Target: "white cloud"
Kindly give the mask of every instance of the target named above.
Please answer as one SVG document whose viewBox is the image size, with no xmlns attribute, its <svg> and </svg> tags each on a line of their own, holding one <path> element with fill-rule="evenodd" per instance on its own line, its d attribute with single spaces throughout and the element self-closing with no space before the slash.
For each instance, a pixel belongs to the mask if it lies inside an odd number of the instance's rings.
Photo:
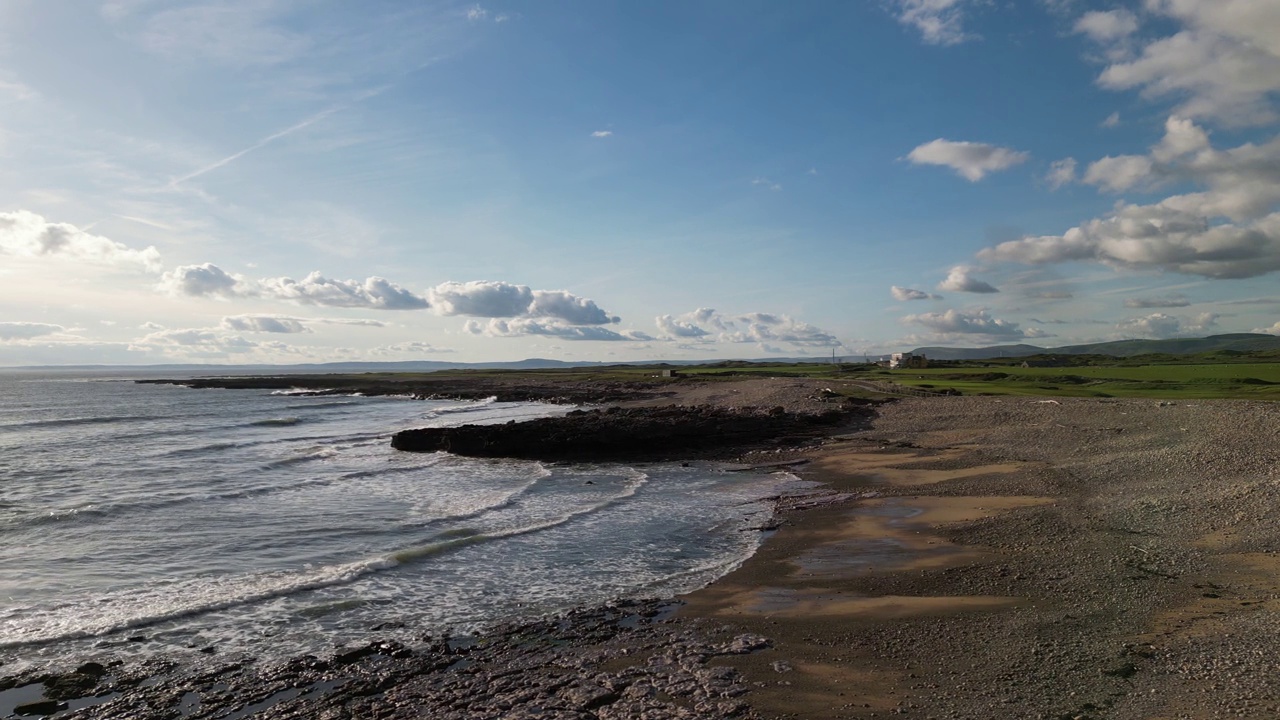
<svg viewBox="0 0 1280 720">
<path fill-rule="evenodd" d="M 1123 192 L 1149 179 L 1154 168 L 1152 161 L 1145 156 L 1123 155 L 1117 157 L 1107 156 L 1090 164 L 1083 177 L 1083 182 L 1114 192 Z"/>
<path fill-rule="evenodd" d="M 1145 297 L 1129 298 L 1124 301 L 1124 307 L 1129 308 L 1141 309 L 1186 307 L 1191 304 L 1189 299 L 1182 295 L 1177 294 L 1161 297 Z"/>
<path fill-rule="evenodd" d="M 164 273 L 158 286 L 161 291 L 174 296 L 207 297 L 218 297 L 229 298 L 249 295 L 254 293 L 251 281 L 241 275 L 228 273 L 212 263 L 205 263 L 200 265 L 184 265 Z"/>
<path fill-rule="evenodd" d="M 928 313 L 908 315 L 903 318 L 904 322 L 919 325 L 938 333 L 947 334 L 980 335 L 1007 338 L 1011 337 L 1018 338 L 1034 336 L 1044 336 L 1037 330 L 1033 336 L 1020 329 L 1018 323 L 992 317 L 987 310 L 962 311 L 950 309 L 942 313 Z"/>
<path fill-rule="evenodd" d="M 973 277 L 974 269 L 967 266 L 954 266 L 949 272 L 948 277 L 937 286 L 939 290 L 955 292 L 976 293 L 983 294 L 1000 292 L 997 288 L 984 281 Z"/>
<path fill-rule="evenodd" d="M 832 334 L 817 327 L 783 314 L 756 312 L 728 316 L 710 308 L 700 308 L 692 312 L 676 316 L 666 315 L 658 316 L 655 320 L 659 329 L 667 335 L 664 339 L 675 340 L 699 339 L 706 342 L 752 343 L 767 344 L 788 343 L 796 348 L 821 347 L 839 347 L 843 344 Z"/>
<path fill-rule="evenodd" d="M 426 299 L 383 278 L 374 276 L 363 281 L 326 278 L 316 270 L 301 280 L 283 277 L 254 280 L 238 274 L 229 273 L 210 262 L 199 265 L 181 266 L 163 274 L 157 289 L 175 296 L 234 298 L 258 297 L 290 301 L 300 304 L 332 307 L 395 310 L 410 310 L 428 308 L 430 303 Z M 350 323 L 357 321 L 340 321 Z"/>
<path fill-rule="evenodd" d="M 60 325 L 43 323 L 25 322 L 0 322 L 0 341 L 23 340 L 65 332 L 66 328 Z"/>
<path fill-rule="evenodd" d="M 499 281 L 478 281 L 460 282 L 450 281 L 438 285 L 430 290 L 428 296 L 437 313 L 446 316 L 464 316 L 494 318 L 516 317 L 526 313 L 533 299 L 531 287 Z"/>
<path fill-rule="evenodd" d="M 775 191 L 779 191 L 783 189 L 782 185 L 774 182 L 764 177 L 756 177 L 751 182 L 752 186 L 763 187 Z"/>
<path fill-rule="evenodd" d="M 287 334 L 311 332 L 300 319 L 281 316 L 251 315 L 222 317 L 221 327 L 228 330 L 242 332 L 283 333 Z"/>
<path fill-rule="evenodd" d="M 374 276 L 363 281 L 326 278 L 317 271 L 311 273 L 301 280 L 286 277 L 270 278 L 259 281 L 259 293 L 264 296 L 296 302 L 300 304 L 336 307 L 394 310 L 411 310 L 428 308 L 429 304 L 426 299 L 383 278 Z"/>
<path fill-rule="evenodd" d="M 1103 87 L 1120 90 L 1139 89 L 1146 97 L 1171 97 L 1181 101 L 1177 111 L 1182 116 L 1217 120 L 1230 124 L 1265 124 L 1276 118 L 1269 98 L 1280 90 L 1280 4 L 1272 0 L 1145 0 L 1146 10 L 1178 23 L 1179 29 L 1172 35 L 1146 41 L 1136 56 L 1111 63 L 1098 78 Z"/>
<path fill-rule="evenodd" d="M 683 316 L 678 317 L 670 315 L 661 315 L 655 318 L 655 323 L 659 330 L 665 333 L 672 338 L 696 338 L 705 337 L 712 334 L 711 331 L 699 326 L 693 318 L 687 318 Z"/>
<path fill-rule="evenodd" d="M 486 19 L 490 14 L 488 10 L 477 4 L 468 9 L 466 13 L 467 20 L 478 21 Z"/>
<path fill-rule="evenodd" d="M 972 182 L 977 182 L 989 173 L 1004 170 L 1026 161 L 1030 157 L 1028 153 L 982 143 L 962 141 L 952 141 L 940 138 L 914 148 L 906 157 L 914 164 L 938 165 L 951 168 L 963 177 Z"/>
<path fill-rule="evenodd" d="M 1091 166 L 1084 180 L 1113 190 L 1169 182 L 1189 182 L 1204 186 L 1206 190 L 1170 196 L 1153 205 L 1118 204 L 1111 214 L 1075 227 L 1059 236 L 1030 237 L 1001 244 L 978 253 L 982 260 L 1039 264 L 1089 260 L 1120 268 L 1169 271 L 1215 278 L 1257 277 L 1280 269 L 1280 160 L 1280 136 L 1261 144 L 1248 143 L 1228 150 L 1213 149 L 1204 130 L 1176 115 L 1168 119 L 1164 138 L 1152 148 L 1151 155 L 1107 158 Z"/>
<path fill-rule="evenodd" d="M 1055 161 L 1051 164 L 1049 172 L 1045 178 L 1051 189 L 1056 190 L 1075 181 L 1076 175 L 1077 162 L 1073 157 L 1068 157 L 1061 160 Z"/>
<path fill-rule="evenodd" d="M 1121 116 L 1118 111 L 1112 113 L 1102 121 L 1101 126 L 1105 128 L 1113 128 L 1119 126 L 1121 122 Z"/>
<path fill-rule="evenodd" d="M 563 321 L 572 325 L 600 325 L 620 322 L 620 318 L 608 314 L 593 301 L 562 290 L 535 290 L 532 294 L 533 298 L 526 315 L 536 318 L 551 318 Z"/>
<path fill-rule="evenodd" d="M 1256 328 L 1251 331 L 1257 333 L 1280 335 L 1280 321 L 1277 321 L 1275 324 L 1268 328 Z"/>
<path fill-rule="evenodd" d="M 722 334 L 720 339 L 731 342 L 753 342 L 762 344 L 783 342 L 802 347 L 839 347 L 843 344 L 834 335 L 808 323 L 783 315 L 756 312 L 735 316 L 729 325 L 730 331 Z"/>
<path fill-rule="evenodd" d="M 1211 313 L 1203 313 L 1194 318 L 1182 318 L 1160 313 L 1155 313 L 1142 317 L 1132 318 L 1121 321 L 1116 327 L 1121 337 L 1129 338 L 1134 337 L 1160 339 L 1200 335 L 1210 330 L 1217 325 L 1218 315 Z"/>
<path fill-rule="evenodd" d="M 0 212 L 0 254 L 32 258 L 44 257 L 77 260 L 94 264 L 136 269 L 151 272 L 159 272 L 161 268 L 159 252 L 153 247 L 137 250 L 104 237 L 89 233 L 71 224 L 50 222 L 43 217 L 28 211 L 21 210 L 13 212 Z"/>
<path fill-rule="evenodd" d="M 652 340 L 652 336 L 636 331 L 618 332 L 597 326 L 570 325 L 560 321 L 522 317 L 510 319 L 493 318 L 485 322 L 469 319 L 463 329 L 472 334 L 493 337 L 517 337 L 533 335 L 554 337 L 566 340 L 599 341 L 645 341 Z"/>
<path fill-rule="evenodd" d="M 591 136 L 597 138 L 604 138 L 609 137 L 613 135 L 613 131 L 609 130 L 599 130 L 591 133 Z"/>
<path fill-rule="evenodd" d="M 898 301 L 929 300 L 934 300 L 941 299 L 940 296 L 923 291 L 899 286 L 891 286 L 891 293 L 894 299 Z"/>
<path fill-rule="evenodd" d="M 1151 156 L 1156 162 L 1169 163 L 1178 159 L 1210 148 L 1208 133 L 1196 125 L 1192 120 L 1171 115 L 1166 121 L 1166 132 L 1161 142 L 1152 148 Z"/>
<path fill-rule="evenodd" d="M 1093 40 L 1102 43 L 1113 42 L 1126 37 L 1137 31 L 1139 25 L 1137 16 L 1127 9 L 1119 9 L 1110 11 L 1093 11 L 1086 13 L 1078 19 L 1074 27 L 1074 32 L 1085 34 Z"/>
<path fill-rule="evenodd" d="M 533 290 L 527 286 L 498 281 L 480 281 L 458 282 L 450 281 L 439 285 L 429 291 L 429 297 L 438 314 L 449 316 L 464 316 L 488 318 L 551 318 L 572 325 L 599 325 L 617 323 L 620 319 L 607 313 L 593 301 L 562 290 Z"/>
<path fill-rule="evenodd" d="M 940 45 L 953 45 L 979 37 L 965 31 L 963 24 L 963 10 L 966 0 L 897 0 L 891 4 L 900 23 L 913 27 L 921 33 L 922 38 L 926 43 Z"/>
<path fill-rule="evenodd" d="M 263 344 L 247 340 L 237 335 L 231 335 L 212 328 L 191 328 L 183 329 L 163 330 L 151 333 L 130 343 L 130 349 L 185 359 L 216 359 L 249 354 L 263 347 Z M 279 349 L 284 346 L 270 345 L 274 349 Z"/>
</svg>

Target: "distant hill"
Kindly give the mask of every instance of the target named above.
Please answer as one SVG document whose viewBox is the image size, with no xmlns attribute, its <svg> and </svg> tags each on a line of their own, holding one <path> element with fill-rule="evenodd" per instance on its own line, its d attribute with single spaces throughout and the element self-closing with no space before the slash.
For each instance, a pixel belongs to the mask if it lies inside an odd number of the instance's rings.
<svg viewBox="0 0 1280 720">
<path fill-rule="evenodd" d="M 614 366 L 676 366 L 699 365 L 719 362 L 740 363 L 831 363 L 830 359 L 825 357 L 773 358 L 725 361 L 707 360 L 652 360 L 621 362 L 583 361 L 563 361 L 539 358 L 520 360 L 471 363 L 440 361 L 352 362 L 313 363 L 282 365 L 185 364 L 177 363 L 142 365 L 77 365 L 0 367 L 0 371 L 143 373 L 170 373 L 224 375 L 307 374 L 336 373 L 432 372 L 446 370 L 546 370 L 580 368 L 598 368 Z"/>
<path fill-rule="evenodd" d="M 1092 354 L 1122 357 L 1151 354 L 1181 355 L 1220 351 L 1248 352 L 1253 351 L 1280 350 L 1280 336 L 1254 333 L 1234 333 L 1198 338 L 1183 338 L 1160 340 L 1126 340 L 1048 348 L 1044 348 L 1023 344 L 972 348 L 924 347 L 911 351 L 935 360 L 972 360 L 1005 357 L 1020 357 L 1044 354 Z"/>
</svg>

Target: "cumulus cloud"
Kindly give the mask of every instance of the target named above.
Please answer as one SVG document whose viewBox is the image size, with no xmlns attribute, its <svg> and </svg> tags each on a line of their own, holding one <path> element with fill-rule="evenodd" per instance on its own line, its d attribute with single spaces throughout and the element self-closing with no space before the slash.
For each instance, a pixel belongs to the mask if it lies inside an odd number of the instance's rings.
<svg viewBox="0 0 1280 720">
<path fill-rule="evenodd" d="M 1280 6 L 1272 0 L 1146 0 L 1145 9 L 1177 24 L 1174 34 L 1145 40 L 1134 54 L 1116 54 L 1097 80 L 1102 87 L 1119 90 L 1138 89 L 1146 97 L 1171 97 L 1182 101 L 1177 112 L 1184 117 L 1212 119 L 1235 125 L 1264 124 L 1276 119 L 1269 98 L 1280 90 Z M 1129 41 L 1122 35 L 1111 38 L 1096 38 L 1114 43 Z M 1123 23 L 1116 25 L 1117 31 L 1123 29 Z"/>
<path fill-rule="evenodd" d="M 549 318 L 571 325 L 598 325 L 618 323 L 620 319 L 607 313 L 593 301 L 562 290 L 533 290 L 527 286 L 498 281 L 444 282 L 428 292 L 437 313 L 448 316 L 463 316 L 487 318 Z"/>
<path fill-rule="evenodd" d="M 1256 328 L 1251 331 L 1257 333 L 1280 335 L 1280 321 L 1277 321 L 1275 324 L 1268 328 Z"/>
<path fill-rule="evenodd" d="M 543 291 L 535 289 L 532 301 L 526 313 L 531 317 L 540 317 L 557 319 L 572 325 L 596 325 L 618 323 L 620 318 L 608 314 L 593 301 L 562 290 Z"/>
<path fill-rule="evenodd" d="M 269 333 L 283 333 L 287 334 L 311 332 L 299 319 L 290 317 L 258 315 L 224 316 L 221 321 L 221 327 L 230 331 Z"/>
<path fill-rule="evenodd" d="M 895 15 L 902 24 L 915 28 L 926 43 L 938 45 L 953 45 L 978 37 L 965 31 L 963 24 L 965 0 L 897 0 L 891 4 Z"/>
<path fill-rule="evenodd" d="M 1017 338 L 1037 336 L 1044 336 L 1042 331 L 1035 331 L 1036 335 L 1030 335 L 1019 327 L 1018 323 L 992 317 L 986 309 L 967 311 L 950 309 L 942 313 L 928 313 L 908 315 L 903 318 L 904 322 L 919 325 L 938 333 L 947 334 L 969 334 L 1008 338 Z"/>
<path fill-rule="evenodd" d="M 1096 42 L 1105 43 L 1113 42 L 1126 37 L 1137 31 L 1139 25 L 1137 16 L 1127 9 L 1119 9 L 1110 11 L 1092 11 L 1086 13 L 1078 19 L 1074 27 L 1074 32 L 1086 35 Z"/>
<path fill-rule="evenodd" d="M 645 333 L 634 331 L 618 332 L 594 325 L 570 325 L 561 321 L 522 317 L 510 319 L 491 318 L 487 322 L 468 320 L 463 329 L 472 334 L 493 337 L 547 336 L 566 340 L 597 341 L 646 341 L 654 339 Z"/>
<path fill-rule="evenodd" d="M 940 283 L 936 288 L 945 291 L 986 294 L 1000 292 L 994 286 L 973 276 L 973 268 L 961 265 L 951 268 L 947 278 Z"/>
<path fill-rule="evenodd" d="M 1113 128 L 1119 126 L 1121 119 L 1121 114 L 1117 111 L 1112 113 L 1102 121 L 1101 126 L 1105 128 Z"/>
<path fill-rule="evenodd" d="M 43 217 L 28 211 L 20 210 L 13 212 L 0 212 L 0 255 L 11 255 L 21 257 L 45 257 L 77 260 L 95 264 L 157 272 L 161 270 L 160 253 L 153 247 L 137 250 L 104 237 L 92 234 L 70 224 L 50 222 Z"/>
<path fill-rule="evenodd" d="M 1161 270 L 1214 278 L 1239 278 L 1260 276 L 1280 269 L 1280 174 L 1280 136 L 1260 144 L 1249 143 L 1223 151 L 1212 147 L 1205 131 L 1183 117 L 1173 116 L 1167 122 L 1163 139 L 1153 146 L 1149 155 L 1107 158 L 1092 165 L 1084 180 L 1115 191 L 1142 184 L 1176 181 L 1203 186 L 1205 190 L 1174 195 L 1150 206 L 1119 203 L 1109 215 L 1085 223 L 1057 236 L 1030 237 L 1004 243 L 978 253 L 982 260 L 1038 264 L 1088 260 L 1126 269 Z"/>
<path fill-rule="evenodd" d="M 655 323 L 660 331 L 673 338 L 696 338 L 705 337 L 712 334 L 710 330 L 701 327 L 691 318 L 673 316 L 668 314 L 655 317 Z"/>
<path fill-rule="evenodd" d="M 158 289 L 176 296 L 234 298 L 260 297 L 294 302 L 299 304 L 332 307 L 395 310 L 410 310 L 428 308 L 429 304 L 425 298 L 381 277 L 373 276 L 363 281 L 330 279 L 315 271 L 299 281 L 289 277 L 279 277 L 254 280 L 238 274 L 230 273 L 211 263 L 181 266 L 163 274 Z"/>
<path fill-rule="evenodd" d="M 0 322 L 0 341 L 23 340 L 65 332 L 66 328 L 60 325 L 43 323 L 27 322 Z"/>
<path fill-rule="evenodd" d="M 891 293 L 894 299 L 898 301 L 929 300 L 934 300 L 941 299 L 940 296 L 920 290 L 913 289 L 899 286 L 891 286 Z"/>
<path fill-rule="evenodd" d="M 250 295 L 254 293 L 251 281 L 241 275 L 229 273 L 210 262 L 198 265 L 184 265 L 164 273 L 157 289 L 175 296 L 204 297 L 218 297 L 229 298 Z"/>
<path fill-rule="evenodd" d="M 1186 307 L 1191 304 L 1189 299 L 1179 294 L 1162 297 L 1147 297 L 1129 298 L 1124 301 L 1124 306 L 1128 308 L 1142 309 L 1161 308 L 1171 308 Z"/>
<path fill-rule="evenodd" d="M 1055 161 L 1051 164 L 1049 173 L 1046 175 L 1045 180 L 1049 185 L 1051 189 L 1056 190 L 1066 185 L 1073 183 L 1076 179 L 1076 174 L 1077 162 L 1072 156 L 1061 160 Z"/>
<path fill-rule="evenodd" d="M 1025 162 L 1029 157 L 1028 153 L 982 143 L 962 141 L 952 141 L 940 138 L 914 148 L 906 158 L 915 164 L 935 165 L 949 167 L 971 182 L 978 182 L 989 173 L 1004 170 Z"/>
<path fill-rule="evenodd" d="M 591 133 L 591 136 L 595 138 L 604 138 L 609 137 L 613 135 L 613 131 L 609 130 L 598 130 Z"/>
<path fill-rule="evenodd" d="M 1217 325 L 1217 320 L 1220 316 L 1213 313 L 1204 313 L 1192 318 L 1184 318 L 1172 316 L 1162 313 L 1156 313 L 1145 316 L 1123 320 L 1115 326 L 1123 338 L 1141 338 L 1162 339 L 1200 335 L 1210 330 Z"/>
<path fill-rule="evenodd" d="M 331 307 L 360 308 L 392 310 L 415 310 L 430 307 L 426 299 L 383 278 L 375 276 L 368 278 L 362 282 L 357 280 L 340 280 L 327 278 L 317 271 L 311 273 L 301 280 L 286 277 L 270 278 L 260 281 L 260 295 L 305 304 Z"/>
<path fill-rule="evenodd" d="M 533 299 L 531 287 L 498 281 L 452 282 L 442 283 L 429 291 L 429 298 L 437 313 L 448 316 L 464 316 L 494 318 L 515 317 L 526 313 Z"/>
<path fill-rule="evenodd" d="M 1124 155 L 1116 157 L 1107 156 L 1090 164 L 1083 177 L 1083 182 L 1114 192 L 1120 192 L 1128 190 L 1150 178 L 1154 166 L 1153 162 L 1145 156 Z"/>
</svg>

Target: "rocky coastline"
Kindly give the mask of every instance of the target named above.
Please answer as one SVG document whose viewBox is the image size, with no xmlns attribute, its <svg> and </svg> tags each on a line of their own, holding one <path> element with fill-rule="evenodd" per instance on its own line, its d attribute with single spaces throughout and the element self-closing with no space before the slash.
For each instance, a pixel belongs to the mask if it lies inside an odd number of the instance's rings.
<svg viewBox="0 0 1280 720">
<path fill-rule="evenodd" d="M 185 667 L 163 657 L 140 663 L 87 663 L 70 671 L 37 673 L 0 680 L 0 717 L 56 717 L 60 719 L 127 718 L 136 720 L 320 718 L 326 720 L 401 719 L 543 718 L 571 720 L 641 718 L 760 718 L 742 699 L 751 689 L 739 672 L 716 663 L 717 659 L 757 652 L 770 646 L 766 638 L 751 634 L 735 634 L 699 621 L 670 618 L 678 602 L 654 600 L 625 600 L 599 607 L 575 610 L 552 618 L 503 624 L 476 636 L 385 639 L 265 666 L 243 658 L 209 660 Z M 35 698 L 20 704 L 12 700 L 23 690 Z"/>
</svg>

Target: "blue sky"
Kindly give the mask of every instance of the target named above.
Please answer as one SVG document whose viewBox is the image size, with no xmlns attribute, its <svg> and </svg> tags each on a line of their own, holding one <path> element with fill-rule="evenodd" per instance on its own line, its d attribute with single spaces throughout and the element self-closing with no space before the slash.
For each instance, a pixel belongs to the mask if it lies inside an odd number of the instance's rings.
<svg viewBox="0 0 1280 720">
<path fill-rule="evenodd" d="M 974 345 L 1027 342 L 1048 346 L 1112 339 L 1280 330 L 1280 115 L 1280 5 L 1272 0 L 863 0 L 831 2 L 637 2 L 453 3 L 319 0 L 0 0 L 0 364 L 519 359 L 611 360 L 877 354 L 927 344 Z"/>
</svg>

